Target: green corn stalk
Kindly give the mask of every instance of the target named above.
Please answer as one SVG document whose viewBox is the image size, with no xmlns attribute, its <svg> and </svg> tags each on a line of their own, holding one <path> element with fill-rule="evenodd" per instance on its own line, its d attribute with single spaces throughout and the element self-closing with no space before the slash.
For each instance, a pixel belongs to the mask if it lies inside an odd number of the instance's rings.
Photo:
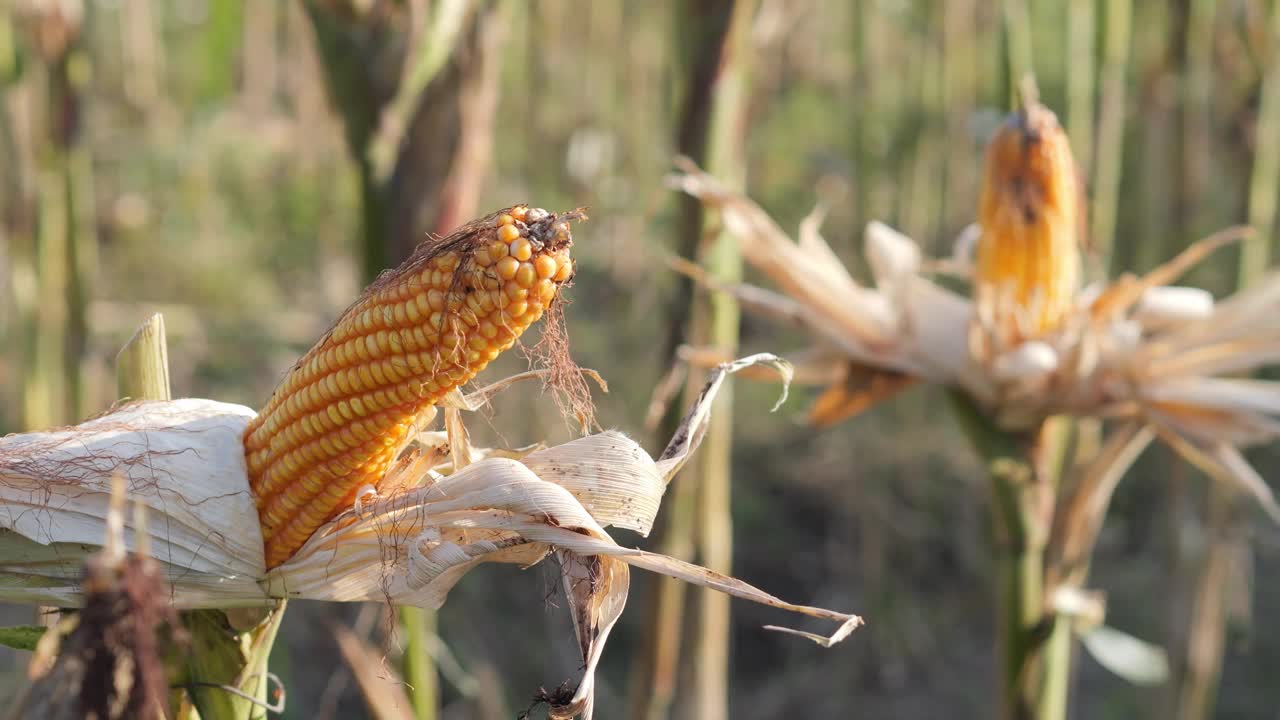
<svg viewBox="0 0 1280 720">
<path fill-rule="evenodd" d="M 179 613 L 190 638 L 189 651 L 173 653 L 169 659 L 171 675 L 177 679 L 176 685 L 185 687 L 193 707 L 183 712 L 182 694 L 176 694 L 171 709 L 173 716 L 209 720 L 233 719 L 266 720 L 269 685 L 266 674 L 268 658 L 284 614 L 285 604 L 282 600 L 274 609 L 247 611 L 196 610 Z M 137 400 L 167 400 L 171 398 L 167 349 L 163 317 L 157 313 L 144 322 L 116 357 L 118 396 Z M 238 690 L 242 695 L 230 692 L 226 688 Z M 257 699 L 256 704 L 243 696 Z"/>
</svg>

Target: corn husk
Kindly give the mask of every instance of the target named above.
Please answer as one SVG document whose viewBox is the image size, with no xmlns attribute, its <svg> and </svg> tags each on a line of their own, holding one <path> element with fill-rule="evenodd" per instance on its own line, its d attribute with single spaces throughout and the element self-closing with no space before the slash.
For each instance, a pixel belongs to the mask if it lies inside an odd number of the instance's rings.
<svg viewBox="0 0 1280 720">
<path fill-rule="evenodd" d="M 102 547 L 114 476 L 122 476 L 131 499 L 145 506 L 150 519 L 142 530 L 150 555 L 156 559 L 172 589 L 172 602 L 179 608 L 261 605 L 265 599 L 257 581 L 263 576 L 263 548 L 254 505 L 245 476 L 241 435 L 253 411 L 242 406 L 206 400 L 185 400 L 133 403 L 75 427 L 46 432 L 11 435 L 0 439 L 0 595 L 4 600 L 68 607 L 82 604 L 79 582 L 82 560 Z M 129 551 L 135 551 L 141 536 L 132 530 L 124 535 Z"/>
<path fill-rule="evenodd" d="M 616 544 L 605 530 L 613 525 L 646 534 L 654 522 L 665 488 L 703 438 L 716 392 L 728 374 L 752 367 L 773 367 L 789 381 L 790 367 L 772 356 L 759 355 L 719 366 L 660 457 L 655 460 L 624 433 L 608 430 L 548 448 L 509 453 L 471 447 L 461 424 L 461 409 L 481 406 L 493 393 L 454 400 L 445 410 L 447 434 L 425 434 L 378 487 L 363 488 L 352 508 L 320 528 L 290 560 L 267 572 L 240 439 L 254 411 L 241 406 L 200 399 L 134 403 L 76 427 L 0 438 L 0 600 L 77 607 L 84 597 L 78 582 L 84 557 L 100 548 L 106 535 L 113 478 L 122 478 L 131 499 L 147 509 L 141 529 L 124 520 L 127 543 L 159 562 L 174 606 L 181 608 L 225 608 L 269 605 L 279 598 L 386 602 L 432 608 L 442 605 L 454 584 L 474 566 L 491 561 L 529 566 L 554 553 L 559 561 L 585 668 L 574 697 L 552 708 L 557 717 L 591 717 L 594 672 L 610 631 L 625 605 L 631 565 L 757 602 L 839 624 L 833 636 L 813 636 L 827 643 L 838 642 L 862 621 L 857 616 L 788 603 L 740 581 L 682 561 Z M 439 462 L 442 444 L 449 445 L 449 465 Z"/>
</svg>

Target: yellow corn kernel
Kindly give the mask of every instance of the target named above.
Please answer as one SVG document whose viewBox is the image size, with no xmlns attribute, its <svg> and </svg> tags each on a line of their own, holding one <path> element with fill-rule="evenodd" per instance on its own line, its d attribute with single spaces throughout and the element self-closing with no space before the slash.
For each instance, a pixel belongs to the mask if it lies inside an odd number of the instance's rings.
<svg viewBox="0 0 1280 720">
<path fill-rule="evenodd" d="M 514 278 L 519 267 L 520 263 L 514 256 L 508 255 L 499 260 L 496 265 L 496 269 L 500 277 L 504 280 L 510 280 Z"/>
<path fill-rule="evenodd" d="M 514 279 L 519 286 L 525 288 L 531 288 L 537 278 L 537 272 L 531 263 L 527 262 L 522 262 L 518 268 Z"/>
<path fill-rule="evenodd" d="M 984 180 L 979 205 L 979 221 L 983 231 L 977 249 L 975 280 L 978 287 L 1024 315 L 1023 328 L 1035 334 L 1055 329 L 1074 304 L 1080 276 L 1079 227 L 1081 220 L 1081 190 L 1068 140 L 1052 111 L 1034 102 L 1010 116 L 998 130 L 987 149 Z"/>
<path fill-rule="evenodd" d="M 244 437 L 246 461 L 262 527 L 268 568 L 285 562 L 322 523 L 350 507 L 356 491 L 364 485 L 377 485 L 415 427 L 415 419 L 455 388 L 468 381 L 521 334 L 555 299 L 572 240 L 553 214 L 520 206 L 473 222 L 445 238 L 424 243 L 402 267 L 379 278 L 286 376 L 259 415 L 249 424 Z"/>
<path fill-rule="evenodd" d="M 544 279 L 552 277 L 557 271 L 557 264 L 554 258 L 544 254 L 537 257 L 533 263 L 537 276 Z"/>
<path fill-rule="evenodd" d="M 555 282 L 562 283 L 568 281 L 573 276 L 574 268 L 572 261 L 566 256 L 560 259 L 554 278 Z"/>
</svg>

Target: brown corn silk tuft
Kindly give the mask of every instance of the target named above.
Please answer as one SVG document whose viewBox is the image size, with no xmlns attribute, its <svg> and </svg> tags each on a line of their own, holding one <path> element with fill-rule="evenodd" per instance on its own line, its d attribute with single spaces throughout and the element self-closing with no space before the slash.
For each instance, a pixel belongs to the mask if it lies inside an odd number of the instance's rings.
<svg viewBox="0 0 1280 720">
<path fill-rule="evenodd" d="M 376 485 L 411 438 L 421 417 L 448 393 L 471 379 L 545 313 L 573 274 L 569 221 L 583 217 L 580 213 L 556 214 L 519 205 L 469 223 L 443 238 L 425 241 L 401 267 L 383 273 L 342 316 L 335 325 L 286 375 L 261 413 L 248 425 L 244 440 L 247 465 L 262 527 L 268 569 L 286 561 L 321 524 L 349 507 L 362 487 Z"/>
<path fill-rule="evenodd" d="M 73 718 L 99 718 L 106 720 L 121 718 L 164 718 L 169 686 L 161 660 L 161 648 L 168 644 L 187 642 L 156 561 L 133 553 L 120 559 L 101 551 L 86 559 L 82 584 L 85 601 L 68 636 L 61 637 L 66 620 L 48 632 L 56 634 L 55 638 L 44 637 L 36 649 L 33 684 L 16 699 L 12 717 Z"/>
<path fill-rule="evenodd" d="M 1075 164 L 1066 135 L 1053 112 L 1033 101 L 1010 116 L 1000 127 L 988 145 L 978 218 L 983 231 L 977 249 L 975 281 L 978 294 L 991 299 L 1014 324 L 1014 336 L 1032 336 L 1055 329 L 1072 309 L 1080 279 L 1080 231 L 1082 216 L 1082 197 Z"/>
</svg>

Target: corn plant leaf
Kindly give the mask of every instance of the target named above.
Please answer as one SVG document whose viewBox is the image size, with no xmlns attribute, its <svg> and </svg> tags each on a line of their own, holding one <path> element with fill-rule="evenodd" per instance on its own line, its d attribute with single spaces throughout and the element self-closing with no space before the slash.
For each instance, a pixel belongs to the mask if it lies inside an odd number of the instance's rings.
<svg viewBox="0 0 1280 720">
<path fill-rule="evenodd" d="M 718 366 L 712 370 L 704 387 L 687 412 L 667 446 L 657 460 L 657 464 L 667 482 L 671 481 L 700 443 L 709 423 L 712 401 L 728 375 L 756 366 L 769 366 L 776 370 L 784 382 L 782 393 L 772 410 L 776 411 L 785 402 L 793 373 L 790 364 L 778 357 L 767 353 L 761 353 Z"/>
<path fill-rule="evenodd" d="M 1168 659 L 1163 649 L 1121 631 L 1102 625 L 1082 633 L 1079 638 L 1091 656 L 1112 673 L 1136 685 L 1149 686 L 1166 682 L 1169 675 Z"/>
<path fill-rule="evenodd" d="M 332 628 L 333 635 L 341 653 L 357 683 L 371 717 L 377 720 L 413 720 L 414 716 L 411 702 L 400 677 L 393 667 L 386 662 L 385 655 L 373 647 L 351 630 L 336 623 Z"/>
</svg>

